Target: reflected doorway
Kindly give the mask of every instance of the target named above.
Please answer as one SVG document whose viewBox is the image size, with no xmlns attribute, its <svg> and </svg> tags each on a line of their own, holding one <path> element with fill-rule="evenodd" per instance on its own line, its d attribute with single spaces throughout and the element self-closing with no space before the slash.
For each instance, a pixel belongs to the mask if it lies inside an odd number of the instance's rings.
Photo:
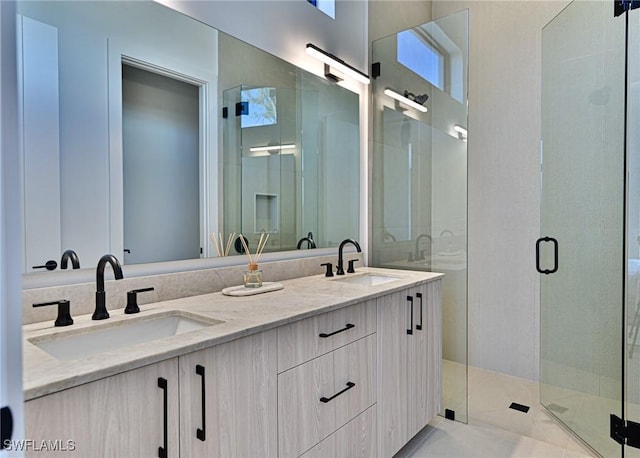
<svg viewBox="0 0 640 458">
<path fill-rule="evenodd" d="M 199 86 L 123 63 L 122 68 L 123 179 L 124 191 L 124 260 L 126 264 L 132 264 L 196 258 L 200 257 L 199 124 Z"/>
</svg>

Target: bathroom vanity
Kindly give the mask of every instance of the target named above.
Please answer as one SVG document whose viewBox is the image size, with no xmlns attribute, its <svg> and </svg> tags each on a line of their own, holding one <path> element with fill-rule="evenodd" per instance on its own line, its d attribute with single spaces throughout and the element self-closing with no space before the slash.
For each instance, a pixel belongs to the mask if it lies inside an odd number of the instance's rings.
<svg viewBox="0 0 640 458">
<path fill-rule="evenodd" d="M 92 321 L 89 316 L 74 317 L 75 325 L 56 329 L 50 321 L 24 326 L 24 384 L 26 404 L 26 437 L 41 445 L 43 440 L 75 456 L 148 456 L 319 457 L 392 456 L 439 412 L 441 392 L 441 275 L 425 272 L 364 268 L 353 274 L 329 278 L 321 275 L 285 280 L 283 290 L 243 297 L 232 297 L 214 293 L 143 305 L 135 317 L 114 310 L 106 322 Z M 177 334 L 128 344 L 127 327 L 175 321 Z M 105 348 L 91 349 L 85 342 L 99 331 Z M 48 344 L 66 340 L 70 344 L 57 347 Z M 103 337 L 115 332 L 124 332 L 113 339 Z"/>
</svg>

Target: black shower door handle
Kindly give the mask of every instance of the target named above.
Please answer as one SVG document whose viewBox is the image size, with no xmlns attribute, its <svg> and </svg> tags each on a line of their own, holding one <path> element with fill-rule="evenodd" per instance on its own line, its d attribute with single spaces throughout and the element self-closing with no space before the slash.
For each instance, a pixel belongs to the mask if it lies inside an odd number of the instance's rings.
<svg viewBox="0 0 640 458">
<path fill-rule="evenodd" d="M 547 275 L 554 273 L 558 271 L 558 242 L 555 238 L 549 237 L 541 237 L 536 242 L 536 269 L 539 273 Z M 541 269 L 540 262 L 540 248 L 542 242 L 549 242 L 553 243 L 554 247 L 554 264 L 552 269 Z"/>
</svg>

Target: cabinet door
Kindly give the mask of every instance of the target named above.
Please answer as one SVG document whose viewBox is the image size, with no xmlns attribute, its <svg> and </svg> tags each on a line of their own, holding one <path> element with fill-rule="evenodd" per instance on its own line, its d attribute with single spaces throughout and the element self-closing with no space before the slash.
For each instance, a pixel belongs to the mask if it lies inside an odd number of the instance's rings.
<svg viewBox="0 0 640 458">
<path fill-rule="evenodd" d="M 29 401 L 25 404 L 26 436 L 40 446 L 44 440 L 51 453 L 56 445 L 55 456 L 89 457 L 93 456 L 108 457 L 161 457 L 160 448 L 164 449 L 167 457 L 178 456 L 178 362 L 176 358 L 144 367 Z M 26 456 L 42 456 L 42 453 L 30 448 Z M 166 380 L 166 389 L 159 386 L 159 379 Z"/>
<path fill-rule="evenodd" d="M 408 399 L 407 389 L 408 385 L 408 350 L 413 337 L 413 328 L 411 324 L 411 304 L 407 299 L 407 291 L 402 291 L 378 298 L 378 381 L 378 394 L 379 455 L 385 457 L 393 456 L 408 440 L 408 417 L 407 413 Z M 407 334 L 410 329 L 412 334 Z"/>
<path fill-rule="evenodd" d="M 277 388 L 276 333 L 274 329 L 180 357 L 180 398 L 181 414 L 180 418 L 181 456 L 196 457 L 275 457 L 277 453 Z"/>
<path fill-rule="evenodd" d="M 420 431 L 440 411 L 441 361 L 441 305 L 440 281 L 435 281 L 411 290 L 414 309 L 414 332 L 408 348 L 408 394 L 409 398 L 408 413 L 408 432 L 410 438 Z"/>
</svg>

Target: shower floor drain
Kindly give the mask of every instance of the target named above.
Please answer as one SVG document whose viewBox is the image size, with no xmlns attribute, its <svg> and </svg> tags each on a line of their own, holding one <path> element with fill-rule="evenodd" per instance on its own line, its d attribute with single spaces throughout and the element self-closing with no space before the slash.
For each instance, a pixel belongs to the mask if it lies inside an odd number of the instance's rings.
<svg viewBox="0 0 640 458">
<path fill-rule="evenodd" d="M 513 402 L 509 407 L 510 408 L 521 412 L 526 413 L 529 411 L 530 407 L 528 406 Z"/>
</svg>

